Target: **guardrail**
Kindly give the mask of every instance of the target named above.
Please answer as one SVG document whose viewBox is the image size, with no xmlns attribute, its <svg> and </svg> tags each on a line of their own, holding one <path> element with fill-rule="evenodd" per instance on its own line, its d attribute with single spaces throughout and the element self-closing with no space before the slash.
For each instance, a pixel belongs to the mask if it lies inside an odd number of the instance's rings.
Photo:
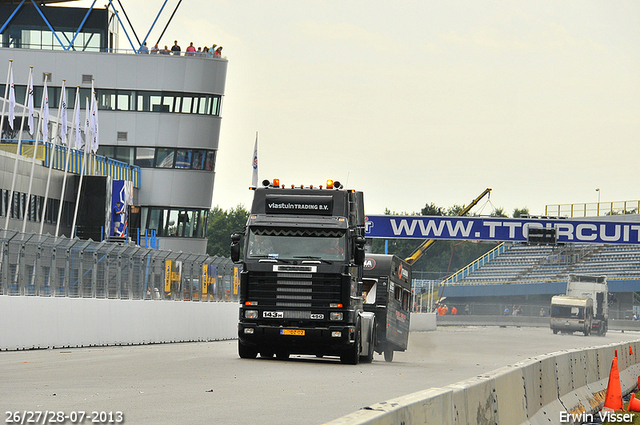
<svg viewBox="0 0 640 425">
<path fill-rule="evenodd" d="M 89 298 L 144 300 L 177 300 L 204 301 L 212 299 L 222 301 L 238 301 L 238 291 L 234 281 L 235 267 L 230 259 L 216 256 L 159 250 L 129 244 L 54 237 L 50 235 L 24 234 L 16 231 L 0 230 L 0 295 L 19 296 Z"/>
<path fill-rule="evenodd" d="M 82 150 L 72 149 L 66 146 L 39 141 L 38 150 L 36 157 L 37 160 L 43 161 L 43 166 L 48 167 L 51 165 L 53 169 L 63 171 L 67 165 L 69 173 L 80 174 L 85 160 L 84 152 Z M 140 178 L 141 174 L 140 167 L 99 155 L 91 155 L 86 157 L 89 175 L 97 175 L 110 176 L 116 180 L 123 180 L 132 181 L 135 188 L 140 188 Z M 15 154 L 17 150 L 17 139 L 1 139 L 0 150 Z M 36 143 L 32 140 L 24 140 L 21 145 L 20 154 L 29 158 L 33 157 L 34 146 L 29 143 Z M 69 155 L 68 165 L 67 163 L 67 155 Z"/>
<path fill-rule="evenodd" d="M 464 381 L 441 388 L 433 388 L 366 407 L 359 411 L 330 422 L 325 425 L 416 425 L 420 424 L 449 425 L 505 424 L 539 425 L 553 423 L 578 423 L 589 422 L 589 415 L 600 409 L 603 404 L 613 357 L 617 350 L 622 392 L 626 394 L 636 387 L 640 370 L 640 339 L 627 343 L 613 344 L 581 350 L 571 350 L 540 356 Z"/>
<path fill-rule="evenodd" d="M 545 206 L 545 216 L 572 217 L 606 216 L 613 215 L 637 214 L 640 209 L 640 201 L 635 200 L 629 201 L 598 202 L 588 203 L 566 204 L 551 204 Z"/>
<path fill-rule="evenodd" d="M 503 242 L 497 246 L 493 249 L 471 263 L 454 274 L 443 280 L 441 284 L 454 284 L 461 280 L 499 255 L 506 251 L 507 247 Z"/>
</svg>

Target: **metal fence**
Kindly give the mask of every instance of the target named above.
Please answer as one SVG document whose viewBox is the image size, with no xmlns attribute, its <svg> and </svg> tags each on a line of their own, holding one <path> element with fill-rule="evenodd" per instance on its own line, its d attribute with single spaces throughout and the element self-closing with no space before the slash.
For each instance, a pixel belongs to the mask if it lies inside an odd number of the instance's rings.
<svg viewBox="0 0 640 425">
<path fill-rule="evenodd" d="M 23 296 L 129 299 L 204 301 L 238 301 L 238 287 L 234 280 L 234 265 L 229 258 L 146 248 L 129 243 L 98 242 L 47 235 L 27 234 L 9 230 L 0 230 L 0 295 Z"/>
</svg>

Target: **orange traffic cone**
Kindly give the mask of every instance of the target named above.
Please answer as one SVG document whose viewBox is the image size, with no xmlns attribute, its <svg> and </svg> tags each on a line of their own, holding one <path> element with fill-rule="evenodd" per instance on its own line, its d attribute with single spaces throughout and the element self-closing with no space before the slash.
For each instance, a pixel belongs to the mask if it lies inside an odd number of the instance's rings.
<svg viewBox="0 0 640 425">
<path fill-rule="evenodd" d="M 623 405 L 621 391 L 621 386 L 619 374 L 617 354 L 617 349 L 615 355 L 613 359 L 607 388 L 606 393 L 604 408 L 607 408 L 615 410 L 623 410 Z"/>
<path fill-rule="evenodd" d="M 636 399 L 634 393 L 632 393 L 630 398 L 628 407 L 627 411 L 632 412 L 630 411 L 636 412 L 640 412 L 640 400 Z"/>
</svg>

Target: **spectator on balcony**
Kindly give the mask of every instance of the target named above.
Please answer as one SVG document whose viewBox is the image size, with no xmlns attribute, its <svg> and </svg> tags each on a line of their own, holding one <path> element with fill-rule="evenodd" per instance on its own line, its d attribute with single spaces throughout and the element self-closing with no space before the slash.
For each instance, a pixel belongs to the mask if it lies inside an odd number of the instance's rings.
<svg viewBox="0 0 640 425">
<path fill-rule="evenodd" d="M 159 50 L 159 47 L 157 43 L 156 43 L 152 49 L 151 48 L 151 53 L 154 54 L 158 54 Z"/>
<path fill-rule="evenodd" d="M 177 55 L 179 56 L 181 52 L 181 49 L 176 39 L 174 42 L 174 44 L 171 49 L 172 55 Z"/>
<path fill-rule="evenodd" d="M 204 54 L 201 47 L 198 47 L 196 52 L 196 56 L 201 57 L 205 56 L 204 55 Z"/>
<path fill-rule="evenodd" d="M 140 48 L 139 51 L 140 54 L 148 54 L 149 52 L 146 41 Z"/>
<path fill-rule="evenodd" d="M 196 50 L 197 49 L 193 46 L 193 42 L 192 41 L 188 47 L 187 46 L 186 52 L 186 56 L 195 56 Z"/>
<path fill-rule="evenodd" d="M 215 50 L 214 56 L 219 57 L 221 57 L 221 53 L 223 48 L 224 47 L 220 46 Z"/>
<path fill-rule="evenodd" d="M 160 54 L 168 55 L 172 52 L 168 49 L 168 47 L 169 46 L 165 45 L 163 50 L 160 51 Z"/>
</svg>

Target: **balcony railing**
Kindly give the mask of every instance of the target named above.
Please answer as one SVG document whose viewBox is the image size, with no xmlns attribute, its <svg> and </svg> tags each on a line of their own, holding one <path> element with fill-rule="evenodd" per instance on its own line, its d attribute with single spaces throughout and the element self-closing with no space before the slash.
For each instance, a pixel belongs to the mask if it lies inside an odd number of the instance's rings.
<svg viewBox="0 0 640 425">
<path fill-rule="evenodd" d="M 110 176 L 115 180 L 123 180 L 132 181 L 135 188 L 140 188 L 140 167 L 99 155 L 90 154 L 86 156 L 88 168 L 85 172 L 89 175 L 95 175 Z M 64 171 L 67 155 L 69 155 L 68 173 L 80 174 L 84 163 L 84 152 L 80 150 L 70 149 L 66 146 L 58 145 L 54 148 L 52 144 L 47 142 L 43 144 L 39 142 L 36 159 L 42 161 L 42 166 L 49 167 L 52 160 L 52 169 Z M 9 139 L 2 139 L 0 146 L 0 150 L 15 154 L 17 150 L 17 140 Z M 29 158 L 33 158 L 33 140 L 23 140 L 21 145 L 20 154 Z"/>
</svg>

